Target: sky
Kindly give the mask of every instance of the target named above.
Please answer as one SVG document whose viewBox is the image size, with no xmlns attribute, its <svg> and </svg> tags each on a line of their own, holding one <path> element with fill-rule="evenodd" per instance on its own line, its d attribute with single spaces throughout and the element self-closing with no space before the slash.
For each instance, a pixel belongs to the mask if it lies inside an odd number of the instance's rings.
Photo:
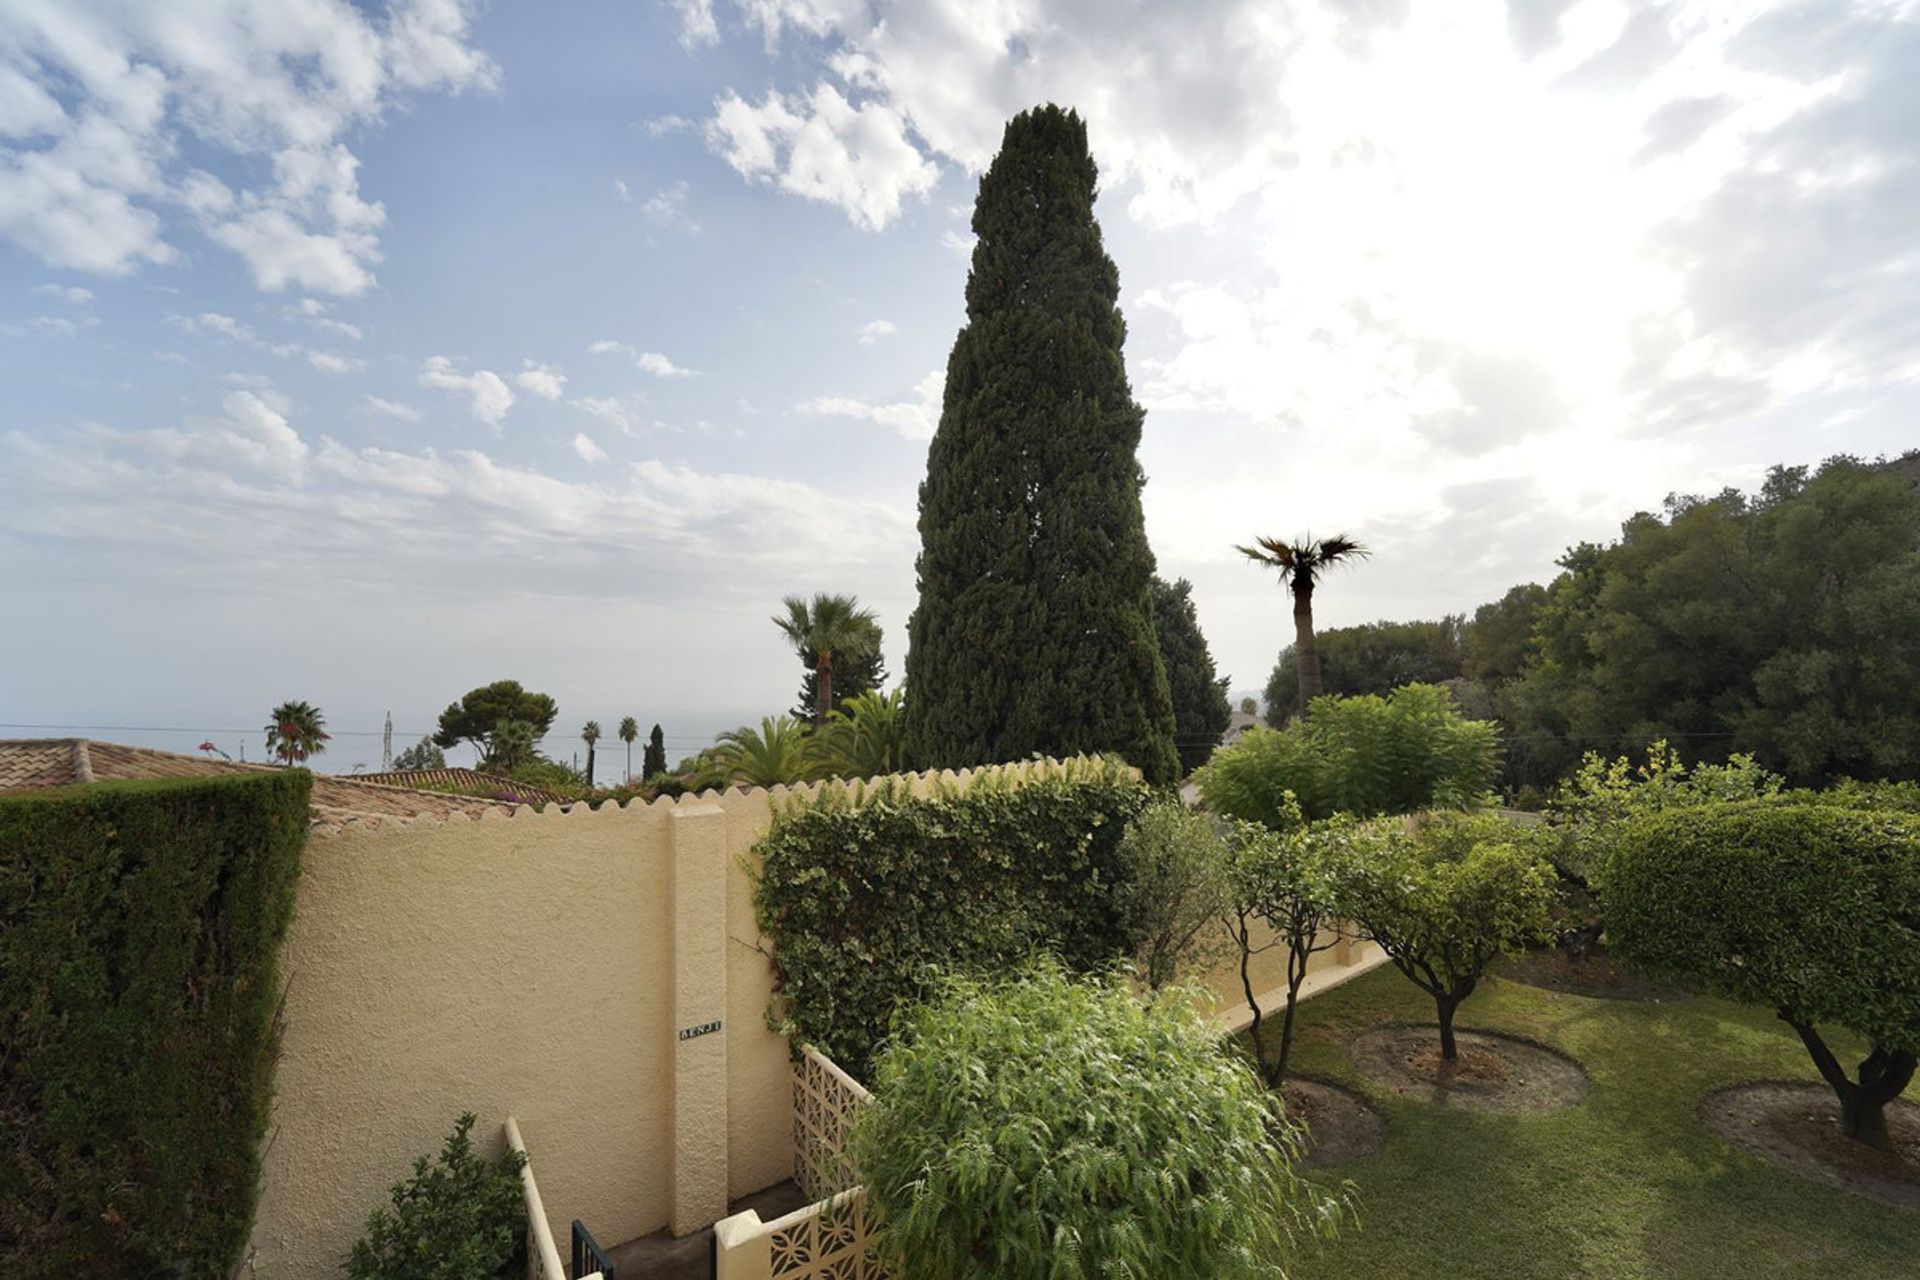
<svg viewBox="0 0 1920 1280">
<path fill-rule="evenodd" d="M 466 688 L 509 677 L 557 697 L 556 756 L 586 719 L 661 721 L 674 759 L 726 727 L 792 706 L 801 670 L 770 619 L 787 593 L 851 592 L 880 614 L 896 679 L 915 596 L 916 502 L 966 278 L 973 195 L 1009 115 L 1050 100 L 1081 111 L 1102 176 L 1097 212 L 1120 274 L 1131 385 L 1146 411 L 1144 511 L 1162 575 L 1192 579 L 1202 626 L 1236 693 L 1258 691 L 1292 628 L 1280 587 L 1232 549 L 1256 536 L 1350 533 L 1374 552 L 1316 596 L 1322 626 L 1468 612 L 1673 493 L 1757 486 L 1768 466 L 1920 446 L 1920 5 L 1291 0 L 673 0 L 663 3 L 274 0 L 0 0 L 0 737 L 71 733 L 191 751 L 203 737 L 256 758 L 268 708 L 290 697 L 318 703 L 336 736 L 317 768 L 378 767 L 385 714 L 407 746 Z"/>
</svg>

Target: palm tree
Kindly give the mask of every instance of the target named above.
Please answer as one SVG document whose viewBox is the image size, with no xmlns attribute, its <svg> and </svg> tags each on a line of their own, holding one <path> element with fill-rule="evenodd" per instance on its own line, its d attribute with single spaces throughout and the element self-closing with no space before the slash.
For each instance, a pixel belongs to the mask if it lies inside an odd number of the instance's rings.
<svg viewBox="0 0 1920 1280">
<path fill-rule="evenodd" d="M 854 597 L 818 593 L 810 604 L 797 595 L 784 598 L 787 615 L 772 620 L 814 666 L 816 678 L 815 726 L 822 725 L 833 708 L 832 687 L 835 654 L 847 659 L 872 653 L 878 629 L 873 611 L 860 609 Z"/>
<path fill-rule="evenodd" d="M 626 767 L 625 771 L 626 781 L 631 782 L 631 749 L 639 734 L 637 722 L 634 717 L 628 716 L 623 718 L 619 725 L 617 735 L 626 746 Z"/>
<path fill-rule="evenodd" d="M 487 749 L 480 766 L 488 772 L 509 773 L 536 757 L 537 727 L 529 721 L 502 719 L 497 722 L 487 741 Z"/>
<path fill-rule="evenodd" d="M 897 689 L 889 696 L 870 689 L 831 712 L 826 723 L 811 736 L 810 751 L 815 768 L 824 776 L 861 780 L 891 774 L 901 768 L 904 755 L 904 689 Z"/>
<path fill-rule="evenodd" d="M 716 746 L 711 749 L 710 781 L 720 784 L 735 783 L 764 787 L 810 780 L 815 770 L 808 744 L 808 728 L 804 722 L 782 715 L 763 719 L 759 730 L 744 726 L 718 735 Z"/>
<path fill-rule="evenodd" d="M 1310 701 L 1321 691 L 1320 665 L 1315 640 L 1312 609 L 1313 594 L 1320 575 L 1353 560 L 1367 558 L 1371 553 L 1358 542 L 1341 534 L 1326 539 L 1316 540 L 1309 536 L 1293 544 L 1270 538 L 1259 538 L 1254 547 L 1240 546 L 1236 549 L 1253 561 L 1279 570 L 1281 581 L 1293 594 L 1300 712 L 1304 714 Z"/>
<path fill-rule="evenodd" d="M 602 735 L 602 730 L 597 720 L 589 720 L 583 727 L 581 734 L 582 740 L 586 743 L 588 750 L 586 770 L 586 783 L 589 789 L 593 786 L 596 744 Z"/>
<path fill-rule="evenodd" d="M 278 757 L 281 764 L 289 766 L 304 761 L 325 750 L 324 743 L 331 738 L 324 730 L 324 720 L 319 709 L 304 701 L 288 701 L 270 711 L 270 723 L 265 726 L 267 748 L 270 755 Z"/>
</svg>

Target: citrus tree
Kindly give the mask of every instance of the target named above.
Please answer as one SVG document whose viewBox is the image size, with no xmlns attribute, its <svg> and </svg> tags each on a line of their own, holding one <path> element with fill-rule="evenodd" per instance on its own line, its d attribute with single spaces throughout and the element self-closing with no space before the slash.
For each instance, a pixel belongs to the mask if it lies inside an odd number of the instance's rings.
<svg viewBox="0 0 1920 1280">
<path fill-rule="evenodd" d="M 1120 878 L 1114 890 L 1124 931 L 1137 941 L 1136 960 L 1149 988 L 1157 990 L 1174 980 L 1181 970 L 1212 958 L 1219 944 L 1218 922 L 1232 901 L 1231 856 L 1227 844 L 1212 820 L 1177 801 L 1162 801 L 1149 806 L 1132 823 L 1118 845 Z"/>
</svg>

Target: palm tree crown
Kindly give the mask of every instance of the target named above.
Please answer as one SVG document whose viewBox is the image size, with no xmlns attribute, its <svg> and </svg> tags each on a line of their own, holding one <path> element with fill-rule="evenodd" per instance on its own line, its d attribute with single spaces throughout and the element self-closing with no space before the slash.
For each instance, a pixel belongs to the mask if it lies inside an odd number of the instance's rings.
<svg viewBox="0 0 1920 1280">
<path fill-rule="evenodd" d="M 331 736 L 324 731 L 324 720 L 319 709 L 304 701 L 288 701 L 270 711 L 270 722 L 265 727 L 267 749 L 270 755 L 278 758 L 282 764 L 290 765 L 304 761 L 325 750 L 324 744 Z"/>
<path fill-rule="evenodd" d="M 832 692 L 834 654 L 846 657 L 867 654 L 873 650 L 878 629 L 874 611 L 859 608 L 855 597 L 818 593 L 810 604 L 800 596 L 785 597 L 786 617 L 774 617 L 775 624 L 815 666 L 817 701 L 814 722 L 822 725 L 833 707 Z"/>
<path fill-rule="evenodd" d="M 1260 537 L 1252 547 L 1238 545 L 1236 549 L 1254 562 L 1276 569 L 1294 598 L 1295 642 L 1299 687 L 1299 709 L 1302 714 L 1321 688 L 1320 668 L 1313 627 L 1312 600 L 1318 579 L 1331 569 L 1371 555 L 1361 543 L 1343 534 L 1317 540 L 1309 536 L 1295 542 Z"/>
</svg>

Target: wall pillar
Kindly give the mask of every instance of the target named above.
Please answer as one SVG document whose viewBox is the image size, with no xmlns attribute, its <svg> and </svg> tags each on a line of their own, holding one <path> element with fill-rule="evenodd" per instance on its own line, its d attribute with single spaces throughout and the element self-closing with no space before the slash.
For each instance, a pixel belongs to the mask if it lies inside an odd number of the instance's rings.
<svg viewBox="0 0 1920 1280">
<path fill-rule="evenodd" d="M 677 1237 L 701 1230 L 726 1216 L 728 1205 L 727 1029 L 722 1024 L 726 1003 L 726 889 L 728 862 L 726 811 L 710 802 L 675 807 L 669 814 L 674 972 L 672 1151 L 670 1228 Z"/>
</svg>

